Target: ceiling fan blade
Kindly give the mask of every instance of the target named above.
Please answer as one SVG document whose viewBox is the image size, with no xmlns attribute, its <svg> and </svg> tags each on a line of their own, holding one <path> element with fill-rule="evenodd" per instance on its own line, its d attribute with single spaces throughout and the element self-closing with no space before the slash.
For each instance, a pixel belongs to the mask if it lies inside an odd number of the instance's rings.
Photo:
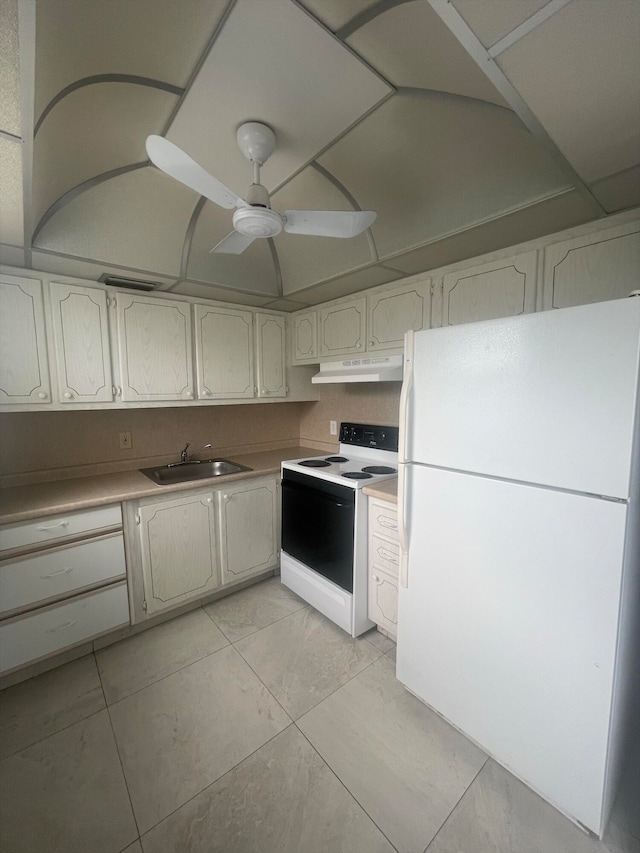
<svg viewBox="0 0 640 853">
<path fill-rule="evenodd" d="M 348 238 L 359 235 L 369 227 L 375 220 L 377 215 L 375 211 L 329 211 L 307 210 L 285 210 L 284 215 L 284 230 L 289 233 L 306 235 Z"/>
<path fill-rule="evenodd" d="M 210 251 L 210 253 L 240 254 L 253 243 L 256 238 L 252 236 L 242 234 L 234 230 L 215 246 Z"/>
<path fill-rule="evenodd" d="M 146 140 L 146 151 L 152 163 L 165 173 L 222 207 L 229 209 L 236 207 L 243 207 L 247 204 L 231 190 L 207 172 L 179 147 L 165 138 L 155 135 L 149 135 Z"/>
</svg>

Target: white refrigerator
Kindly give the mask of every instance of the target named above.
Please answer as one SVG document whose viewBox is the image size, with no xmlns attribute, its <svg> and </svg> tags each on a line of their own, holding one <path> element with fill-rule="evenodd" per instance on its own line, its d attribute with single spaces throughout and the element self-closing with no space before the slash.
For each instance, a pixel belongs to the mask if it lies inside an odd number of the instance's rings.
<svg viewBox="0 0 640 853">
<path fill-rule="evenodd" d="M 402 554 L 398 621 L 397 678 L 410 690 L 566 815 L 601 837 L 611 806 L 630 730 L 637 725 L 638 660 L 640 653 L 640 454 L 638 396 L 640 333 L 640 297 L 407 334 L 400 419 L 399 514 Z"/>
</svg>

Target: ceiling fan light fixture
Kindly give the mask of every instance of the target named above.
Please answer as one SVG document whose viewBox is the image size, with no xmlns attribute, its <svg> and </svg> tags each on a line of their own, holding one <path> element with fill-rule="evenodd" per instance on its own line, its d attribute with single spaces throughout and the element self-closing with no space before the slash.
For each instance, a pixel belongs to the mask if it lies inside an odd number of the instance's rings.
<svg viewBox="0 0 640 853">
<path fill-rule="evenodd" d="M 257 208 L 247 207 L 236 210 L 233 216 L 233 225 L 236 231 L 247 236 L 263 238 L 276 237 L 282 230 L 283 225 L 281 216 L 276 212 L 268 208 Z"/>
</svg>

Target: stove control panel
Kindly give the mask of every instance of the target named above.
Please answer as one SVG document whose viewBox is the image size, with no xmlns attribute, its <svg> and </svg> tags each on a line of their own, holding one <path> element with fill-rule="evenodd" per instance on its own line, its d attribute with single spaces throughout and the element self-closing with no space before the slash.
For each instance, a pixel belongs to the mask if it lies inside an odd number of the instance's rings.
<svg viewBox="0 0 640 853">
<path fill-rule="evenodd" d="M 397 452 L 399 430 L 398 426 L 383 426 L 343 422 L 340 426 L 339 440 L 341 444 L 349 444 L 364 447 L 369 447 L 393 452 Z"/>
</svg>

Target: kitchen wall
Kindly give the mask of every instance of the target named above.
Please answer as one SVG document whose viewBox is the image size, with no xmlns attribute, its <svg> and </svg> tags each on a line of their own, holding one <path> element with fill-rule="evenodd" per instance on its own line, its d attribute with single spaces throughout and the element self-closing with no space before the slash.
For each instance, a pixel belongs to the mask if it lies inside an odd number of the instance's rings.
<svg viewBox="0 0 640 853">
<path fill-rule="evenodd" d="M 301 404 L 300 427 L 300 443 L 319 446 L 328 451 L 337 449 L 338 438 L 330 435 L 329 428 L 329 420 L 336 420 L 339 427 L 340 421 L 351 421 L 384 425 L 398 425 L 399 402 L 401 386 L 401 382 L 321 385 L 318 402 Z"/>
<path fill-rule="evenodd" d="M 195 449 L 209 442 L 213 443 L 216 454 L 226 455 L 278 448 L 299 443 L 301 406 L 310 404 L 290 403 L 268 404 L 255 405 L 53 412 L 5 413 L 0 416 L 0 483 L 5 486 L 54 479 L 123 470 L 176 460 L 186 441 Z M 132 450 L 120 450 L 119 432 L 132 432 Z"/>
<path fill-rule="evenodd" d="M 201 407 L 80 411 L 5 413 L 0 415 L 0 486 L 11 486 L 62 478 L 117 471 L 174 461 L 187 440 L 195 449 L 211 441 L 217 455 L 230 455 L 302 444 L 317 448 L 319 452 L 336 450 L 338 441 L 329 433 L 329 421 L 352 421 L 397 426 L 400 389 L 400 382 L 374 384 L 320 385 L 318 402 Z M 132 450 L 122 450 L 119 446 L 119 432 L 132 432 Z"/>
</svg>

